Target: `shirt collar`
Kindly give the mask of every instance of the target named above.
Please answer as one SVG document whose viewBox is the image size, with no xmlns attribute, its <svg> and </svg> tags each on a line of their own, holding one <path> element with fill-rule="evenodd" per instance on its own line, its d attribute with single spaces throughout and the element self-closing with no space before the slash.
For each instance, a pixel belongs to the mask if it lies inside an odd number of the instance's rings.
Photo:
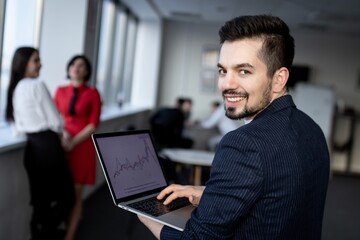
<svg viewBox="0 0 360 240">
<path fill-rule="evenodd" d="M 72 89 L 76 88 L 80 91 L 81 91 L 86 88 L 87 88 L 87 87 L 86 83 L 83 83 L 82 85 L 75 87 L 71 84 L 70 85 Z"/>
</svg>

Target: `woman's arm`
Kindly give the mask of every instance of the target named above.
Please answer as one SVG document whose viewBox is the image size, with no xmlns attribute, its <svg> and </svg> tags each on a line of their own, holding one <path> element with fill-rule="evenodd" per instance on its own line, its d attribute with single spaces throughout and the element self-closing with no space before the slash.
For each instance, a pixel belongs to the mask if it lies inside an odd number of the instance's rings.
<svg viewBox="0 0 360 240">
<path fill-rule="evenodd" d="M 91 135 L 91 134 L 95 132 L 96 128 L 92 123 L 91 123 L 86 126 L 77 134 L 72 138 L 68 138 L 65 133 L 64 135 L 63 133 L 63 146 L 65 150 L 66 151 L 70 151 L 78 144 L 89 138 Z M 64 138 L 65 136 L 65 140 Z"/>
</svg>

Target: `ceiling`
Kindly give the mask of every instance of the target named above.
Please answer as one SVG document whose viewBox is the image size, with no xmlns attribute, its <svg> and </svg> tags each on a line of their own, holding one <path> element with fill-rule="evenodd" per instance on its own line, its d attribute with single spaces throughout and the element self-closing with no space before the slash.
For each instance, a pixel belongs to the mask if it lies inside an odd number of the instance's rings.
<svg viewBox="0 0 360 240">
<path fill-rule="evenodd" d="M 221 24 L 234 17 L 242 15 L 269 14 L 281 17 L 292 29 L 304 29 L 316 31 L 325 31 L 339 33 L 360 34 L 360 1 L 356 0 L 249 0 L 152 0 L 123 0 L 124 3 L 142 19 L 163 19 L 201 23 L 205 22 Z"/>
</svg>

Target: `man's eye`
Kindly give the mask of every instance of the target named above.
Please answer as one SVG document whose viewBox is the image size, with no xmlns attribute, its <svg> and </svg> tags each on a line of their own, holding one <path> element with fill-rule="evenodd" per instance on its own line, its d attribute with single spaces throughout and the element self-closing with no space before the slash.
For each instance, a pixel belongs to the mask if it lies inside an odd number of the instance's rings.
<svg viewBox="0 0 360 240">
<path fill-rule="evenodd" d="M 225 74 L 225 73 L 224 69 L 218 69 L 218 73 L 221 75 Z"/>
<path fill-rule="evenodd" d="M 242 75 L 245 75 L 251 73 L 249 71 L 242 69 L 242 71 L 241 69 L 239 73 Z"/>
</svg>

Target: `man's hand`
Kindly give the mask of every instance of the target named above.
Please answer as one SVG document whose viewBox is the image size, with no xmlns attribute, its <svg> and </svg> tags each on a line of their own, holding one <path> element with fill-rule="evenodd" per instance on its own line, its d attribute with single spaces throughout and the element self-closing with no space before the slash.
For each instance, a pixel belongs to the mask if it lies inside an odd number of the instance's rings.
<svg viewBox="0 0 360 240">
<path fill-rule="evenodd" d="M 162 224 L 147 218 L 139 215 L 137 215 L 139 219 L 153 234 L 157 239 L 160 239 L 160 235 L 162 228 L 164 225 Z"/>
<path fill-rule="evenodd" d="M 163 203 L 165 205 L 166 205 L 173 201 L 174 199 L 182 197 L 186 197 L 188 198 L 190 203 L 196 206 L 198 205 L 201 197 L 205 188 L 205 186 L 188 186 L 190 185 L 184 186 L 182 185 L 172 184 L 160 192 L 160 194 L 156 198 L 160 200 L 167 196 Z"/>
<path fill-rule="evenodd" d="M 182 197 L 186 197 L 189 199 L 190 203 L 196 206 L 198 205 L 201 197 L 205 188 L 205 186 L 185 186 L 174 184 L 172 184 L 166 188 L 162 191 L 160 193 L 156 198 L 160 200 L 167 196 L 163 203 L 165 205 L 171 203 L 174 199 Z M 152 232 L 157 239 L 160 239 L 160 234 L 162 229 L 164 225 L 155 221 L 152 220 L 139 215 L 138 216 L 139 220 Z"/>
</svg>

